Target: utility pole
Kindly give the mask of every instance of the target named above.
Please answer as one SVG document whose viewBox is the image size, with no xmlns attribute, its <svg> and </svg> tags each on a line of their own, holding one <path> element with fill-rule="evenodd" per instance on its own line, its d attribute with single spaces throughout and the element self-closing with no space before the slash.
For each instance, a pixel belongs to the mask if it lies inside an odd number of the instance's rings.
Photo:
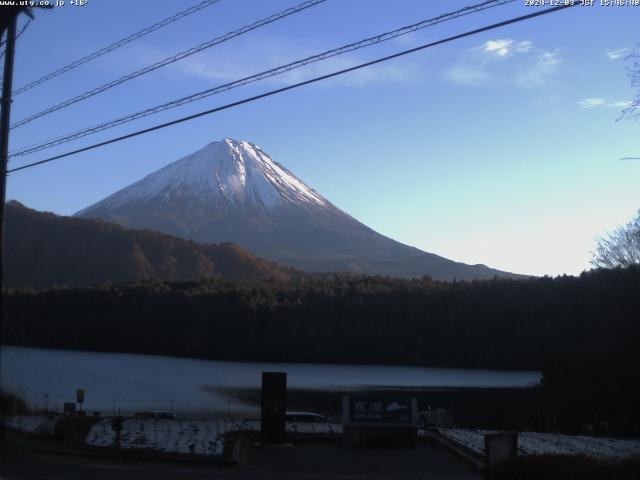
<svg viewBox="0 0 640 480">
<path fill-rule="evenodd" d="M 1 11 L 1 32 L 5 37 L 5 49 L 2 92 L 0 103 L 1 108 L 0 113 L 0 295 L 4 282 L 4 222 L 8 157 L 11 99 L 17 17 L 25 8 L 5 8 Z M 4 302 L 0 308 L 0 353 L 3 342 L 4 310 Z M 1 378 L 1 370 L 2 364 L 0 355 L 0 390 L 2 389 Z"/>
<path fill-rule="evenodd" d="M 8 148 L 10 124 L 10 114 L 13 70 L 17 18 L 23 8 L 4 8 L 0 13 L 0 38 L 3 33 L 6 39 L 5 44 L 4 71 L 2 90 L 2 96 L 0 100 L 0 226 L 0 392 L 2 391 L 1 372 L 2 363 L 1 356 L 3 339 L 4 309 L 5 302 L 1 300 L 3 283 L 4 255 L 4 221 L 8 156 Z M 4 449 L 5 435 L 3 418 L 0 418 L 0 448 Z"/>
<path fill-rule="evenodd" d="M 5 36 L 5 49 L 2 92 L 0 100 L 0 219 L 0 300 L 4 283 L 4 231 L 6 188 L 6 181 L 8 166 L 8 159 L 10 124 L 10 112 L 12 100 L 12 92 L 13 70 L 15 51 L 17 17 L 23 12 L 32 19 L 34 18 L 30 8 L 23 6 L 5 6 L 0 8 L 0 37 Z M 5 302 L 0 301 L 0 353 L 3 343 L 4 311 Z M 2 362 L 0 354 L 0 391 L 2 390 L 1 371 Z M 53 4 L 36 7 L 48 9 L 53 8 Z"/>
</svg>

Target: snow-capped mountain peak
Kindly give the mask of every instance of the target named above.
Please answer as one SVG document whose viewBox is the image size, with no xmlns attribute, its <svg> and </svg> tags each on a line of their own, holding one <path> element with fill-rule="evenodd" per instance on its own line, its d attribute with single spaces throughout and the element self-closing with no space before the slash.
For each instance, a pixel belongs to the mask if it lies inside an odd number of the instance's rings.
<svg viewBox="0 0 640 480">
<path fill-rule="evenodd" d="M 79 217 L 96 218 L 137 229 L 149 229 L 200 242 L 233 242 L 262 257 L 289 266 L 309 271 L 336 272 L 348 271 L 391 276 L 418 277 L 429 275 L 438 279 L 464 279 L 491 278 L 496 275 L 513 275 L 480 265 L 465 265 L 403 244 L 376 232 L 333 205 L 253 143 L 225 138 L 162 168 L 101 201 L 77 213 Z"/>
<path fill-rule="evenodd" d="M 246 141 L 226 138 L 219 142 L 214 142 L 195 152 L 150 174 L 141 180 L 119 191 L 96 204 L 78 213 L 82 215 L 85 211 L 99 207 L 117 208 L 127 204 L 154 199 L 169 201 L 179 200 L 188 202 L 208 203 L 217 207 L 230 204 L 237 207 L 260 207 L 269 209 L 289 203 L 305 204 L 325 207 L 329 204 L 324 198 L 264 152 L 259 146 Z"/>
</svg>

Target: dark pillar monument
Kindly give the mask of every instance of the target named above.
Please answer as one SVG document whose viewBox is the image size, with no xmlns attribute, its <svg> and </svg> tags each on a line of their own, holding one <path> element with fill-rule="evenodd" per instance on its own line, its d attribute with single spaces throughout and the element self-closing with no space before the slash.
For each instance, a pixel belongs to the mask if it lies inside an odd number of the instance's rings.
<svg viewBox="0 0 640 480">
<path fill-rule="evenodd" d="M 286 373 L 282 372 L 262 372 L 262 379 L 261 416 L 261 439 L 263 444 L 275 444 L 284 443 L 286 434 L 285 430 L 286 410 Z"/>
<path fill-rule="evenodd" d="M 485 478 L 492 480 L 509 480 L 517 478 L 517 467 L 518 441 L 517 432 L 500 432 L 502 433 L 485 434 L 485 457 L 486 473 Z"/>
</svg>

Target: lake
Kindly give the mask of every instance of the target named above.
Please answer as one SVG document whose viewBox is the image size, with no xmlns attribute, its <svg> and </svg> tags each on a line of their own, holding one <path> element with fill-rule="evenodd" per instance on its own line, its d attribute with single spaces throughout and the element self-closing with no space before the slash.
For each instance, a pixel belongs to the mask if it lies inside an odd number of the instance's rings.
<svg viewBox="0 0 640 480">
<path fill-rule="evenodd" d="M 288 387 L 299 390 L 416 389 L 443 388 L 527 388 L 539 385 L 542 373 L 533 371 L 510 371 L 366 365 L 277 363 L 217 361 L 160 356 L 57 350 L 3 346 L 1 354 L 1 379 L 3 389 L 26 400 L 30 407 L 38 409 L 62 409 L 63 402 L 74 402 L 76 389 L 85 389 L 85 410 L 109 414 L 119 411 L 124 414 L 142 410 L 174 410 L 181 415 L 256 415 L 258 409 L 254 402 L 242 401 L 228 393 L 234 390 L 259 389 L 262 371 L 279 371 L 288 373 Z"/>
</svg>

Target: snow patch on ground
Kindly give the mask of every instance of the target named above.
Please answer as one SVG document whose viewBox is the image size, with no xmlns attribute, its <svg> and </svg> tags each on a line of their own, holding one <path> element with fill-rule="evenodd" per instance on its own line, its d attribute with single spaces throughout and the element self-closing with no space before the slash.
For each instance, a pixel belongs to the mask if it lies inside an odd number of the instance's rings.
<svg viewBox="0 0 640 480">
<path fill-rule="evenodd" d="M 171 453 L 191 454 L 207 456 L 221 455 L 224 447 L 224 434 L 236 431 L 260 431 L 260 420 L 215 420 L 127 419 L 123 422 L 120 441 L 122 449 L 148 449 Z M 567 435 L 531 432 L 518 432 L 519 454 L 524 455 L 538 455 L 542 454 L 563 455 L 583 455 L 602 460 L 620 460 L 640 457 L 640 440 Z M 46 435 L 53 435 L 56 424 L 63 416 L 41 415 L 39 416 L 16 416 L 4 418 L 4 422 L 8 427 L 25 432 Z M 463 446 L 480 455 L 484 456 L 484 434 L 497 432 L 486 430 L 456 429 L 437 428 L 438 433 L 448 439 Z M 106 418 L 94 425 L 87 436 L 86 444 L 96 447 L 114 447 L 116 442 L 116 432 L 113 427 L 112 418 Z M 330 423 L 287 422 L 286 429 L 288 433 L 335 435 L 342 435 L 342 425 Z"/>
<path fill-rule="evenodd" d="M 136 419 L 128 419 L 123 422 L 120 441 L 122 449 L 148 449 L 171 453 L 192 454 L 208 456 L 222 454 L 224 446 L 224 434 L 236 431 L 260 431 L 260 422 L 256 420 L 233 421 L 229 420 L 188 420 L 152 419 L 148 420 Z M 112 423 L 112 419 L 105 419 L 94 426 L 87 436 L 86 443 L 91 446 L 98 447 L 114 447 L 116 442 L 116 433 Z M 341 425 L 326 423 L 300 423 L 287 423 L 287 431 L 291 433 L 326 434 L 341 434 Z"/>
<path fill-rule="evenodd" d="M 596 459 L 607 460 L 621 460 L 640 456 L 640 440 L 617 439 L 613 438 L 565 435 L 548 433 L 526 432 L 518 432 L 518 449 L 520 455 L 540 455 L 544 454 L 559 455 L 585 455 Z M 496 431 L 482 430 L 448 429 L 439 428 L 438 432 L 446 438 L 459 444 L 471 450 L 480 455 L 484 455 L 484 435 L 488 433 L 496 433 Z"/>
<path fill-rule="evenodd" d="M 5 425 L 11 428 L 25 432 L 47 435 L 52 435 L 54 432 L 56 424 L 62 417 L 58 415 L 44 415 L 42 416 L 20 416 L 6 417 L 4 420 Z"/>
<path fill-rule="evenodd" d="M 226 422 L 211 420 L 128 419 L 123 422 L 121 433 L 120 444 L 122 449 L 148 449 L 171 453 L 193 454 L 200 455 L 222 455 L 223 443 L 223 436 L 225 432 Z M 86 443 L 91 446 L 102 447 L 111 447 L 116 445 L 116 432 L 112 424 L 112 419 L 105 419 L 94 426 L 87 436 Z"/>
</svg>

